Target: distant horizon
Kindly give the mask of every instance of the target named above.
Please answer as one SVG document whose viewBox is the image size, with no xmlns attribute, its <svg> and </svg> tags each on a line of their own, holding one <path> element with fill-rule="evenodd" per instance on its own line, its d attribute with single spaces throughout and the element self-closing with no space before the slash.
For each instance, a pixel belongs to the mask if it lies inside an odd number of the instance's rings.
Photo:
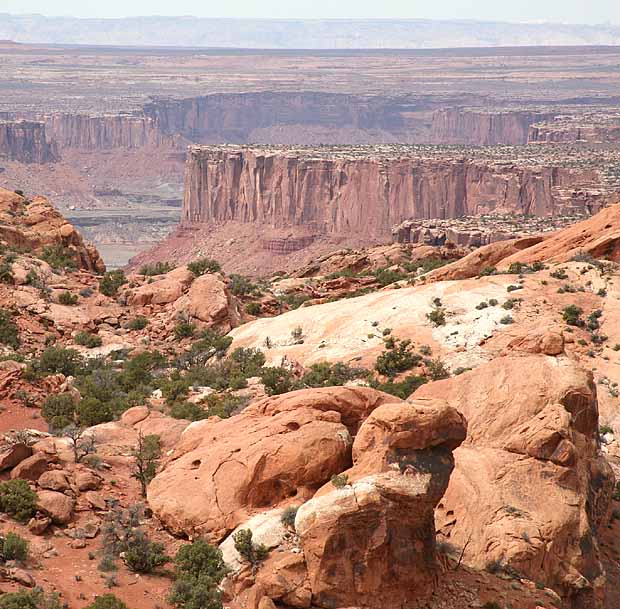
<svg viewBox="0 0 620 609">
<path fill-rule="evenodd" d="M 39 15 L 52 18 L 59 17 L 82 19 L 118 19 L 158 17 L 192 17 L 202 19 L 243 19 L 317 21 L 350 20 L 402 21 L 413 20 L 444 21 L 461 21 L 518 24 L 543 23 L 569 25 L 616 25 L 620 23 L 620 4 L 615 0 L 590 0 L 587 4 L 581 0 L 521 0 L 517 3 L 499 3 L 495 0 L 475 0 L 465 3 L 461 0 L 435 0 L 431 3 L 420 0 L 383 0 L 379 3 L 374 0 L 315 0 L 310 3 L 292 2 L 288 0 L 237 0 L 227 3 L 205 2 L 201 0 L 176 0 L 172 3 L 167 0 L 108 0 L 104 2 L 92 3 L 77 0 L 3 0 L 0 12 L 11 15 Z"/>
<path fill-rule="evenodd" d="M 225 16 L 209 16 L 193 14 L 147 14 L 104 16 L 89 16 L 70 14 L 52 14 L 40 12 L 15 12 L 2 10 L 0 14 L 12 17 L 40 17 L 52 19 L 66 19 L 110 21 L 141 19 L 194 19 L 218 21 L 268 21 L 291 22 L 320 22 L 324 21 L 337 22 L 425 22 L 476 23 L 522 25 L 557 25 L 595 27 L 615 27 L 620 26 L 620 21 L 582 22 L 547 19 L 525 19 L 517 20 L 493 18 L 437 17 L 323 17 L 319 16 L 315 17 Z"/>
</svg>

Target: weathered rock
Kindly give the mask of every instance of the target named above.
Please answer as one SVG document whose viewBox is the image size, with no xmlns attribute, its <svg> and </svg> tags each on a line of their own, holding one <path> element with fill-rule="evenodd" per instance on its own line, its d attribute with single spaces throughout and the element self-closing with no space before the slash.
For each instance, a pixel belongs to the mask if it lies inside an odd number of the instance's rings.
<svg viewBox="0 0 620 609">
<path fill-rule="evenodd" d="M 162 276 L 162 278 L 127 291 L 127 301 L 130 306 L 144 306 L 150 304 L 168 304 L 173 302 L 180 298 L 189 287 L 194 279 L 194 275 L 185 267 L 179 267 Z"/>
<path fill-rule="evenodd" d="M 175 304 L 175 310 L 177 314 L 183 315 L 203 322 L 209 326 L 215 326 L 227 332 L 238 324 L 239 318 L 238 305 L 235 298 L 230 294 L 224 282 L 220 276 L 213 274 L 207 274 L 199 277 L 194 281 L 185 295 L 177 300 Z"/>
<path fill-rule="evenodd" d="M 37 484 L 44 489 L 62 492 L 71 488 L 68 472 L 61 470 L 51 470 L 43 473 L 38 479 Z"/>
<path fill-rule="evenodd" d="M 591 375 L 568 358 L 539 355 L 526 355 L 498 358 L 469 372 L 419 388 L 411 398 L 429 397 L 445 399 L 468 419 L 468 439 L 455 453 L 456 466 L 447 490 L 437 509 L 437 526 L 443 540 L 465 549 L 464 562 L 479 568 L 491 565 L 513 569 L 560 591 L 569 608 L 596 607 L 597 589 L 602 585 L 603 574 L 595 532 L 607 512 L 613 485 L 613 473 L 599 451 L 596 389 Z"/>
<path fill-rule="evenodd" d="M 46 247 L 59 246 L 65 248 L 68 255 L 72 256 L 78 268 L 102 273 L 106 268 L 96 249 L 85 245 L 79 232 L 43 197 L 36 197 L 26 203 L 25 198 L 10 191 L 0 188 L 0 239 L 5 241 L 11 246 L 40 252 Z"/>
<path fill-rule="evenodd" d="M 434 509 L 446 488 L 453 466 L 452 450 L 465 438 L 465 421 L 457 412 L 442 402 L 422 400 L 413 404 L 387 404 L 377 408 L 361 426 L 353 448 L 354 466 L 347 474 L 351 483 L 341 488 L 329 484 L 298 510 L 295 525 L 306 560 L 313 604 L 320 607 L 408 607 L 431 595 L 436 585 Z"/>
<path fill-rule="evenodd" d="M 27 526 L 29 531 L 34 535 L 41 535 L 45 533 L 45 532 L 52 523 L 52 519 L 47 516 L 38 515 L 29 521 Z"/>
<path fill-rule="evenodd" d="M 71 521 L 73 515 L 73 511 L 75 503 L 73 499 L 59 492 L 48 490 L 38 492 L 38 505 L 40 510 L 50 516 L 52 520 L 55 524 L 66 524 Z"/>
<path fill-rule="evenodd" d="M 93 472 L 89 470 L 77 471 L 74 476 L 75 487 L 81 492 L 98 490 L 101 486 L 102 482 L 101 478 Z"/>
<path fill-rule="evenodd" d="M 20 443 L 17 443 L 5 446 L 0 450 L 0 471 L 4 471 L 13 468 L 32 455 L 32 448 L 26 444 Z"/>
<path fill-rule="evenodd" d="M 13 479 L 23 479 L 35 481 L 48 469 L 48 458 L 43 453 L 37 452 L 22 461 L 15 467 L 11 470 L 10 477 Z"/>
<path fill-rule="evenodd" d="M 351 437 L 338 412 L 338 402 L 334 401 L 334 410 L 313 408 L 311 397 L 306 402 L 304 392 L 298 392 L 294 399 L 300 400 L 296 409 L 291 401 L 284 411 L 273 408 L 273 413 L 262 414 L 260 406 L 226 420 L 208 420 L 194 423 L 187 429 L 169 461 L 148 487 L 149 504 L 160 520 L 172 531 L 193 534 L 203 533 L 218 541 L 254 513 L 268 506 L 274 506 L 290 497 L 308 498 L 335 473 L 347 468 L 350 463 Z M 366 402 L 353 392 L 349 396 L 361 406 Z M 321 392 L 321 401 L 325 403 L 326 392 Z M 181 487 L 185 490 L 181 496 L 176 490 Z"/>
</svg>

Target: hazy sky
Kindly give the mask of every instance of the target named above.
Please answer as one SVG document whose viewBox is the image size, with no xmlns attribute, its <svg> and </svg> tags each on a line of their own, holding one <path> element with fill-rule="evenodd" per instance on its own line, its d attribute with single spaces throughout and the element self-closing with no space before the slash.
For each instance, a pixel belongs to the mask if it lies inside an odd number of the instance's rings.
<svg viewBox="0 0 620 609">
<path fill-rule="evenodd" d="M 146 15 L 192 15 L 208 17 L 318 18 L 446 18 L 514 21 L 546 21 L 576 23 L 620 23 L 620 0 L 416 0 L 173 0 L 0 0 L 0 12 L 17 13 L 38 13 L 46 15 L 67 15 L 85 17 L 112 17 Z"/>
</svg>

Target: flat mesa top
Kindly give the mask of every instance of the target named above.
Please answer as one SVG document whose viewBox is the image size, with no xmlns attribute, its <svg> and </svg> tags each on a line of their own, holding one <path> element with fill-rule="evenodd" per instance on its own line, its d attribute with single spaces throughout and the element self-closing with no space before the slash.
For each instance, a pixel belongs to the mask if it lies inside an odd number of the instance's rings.
<svg viewBox="0 0 620 609">
<path fill-rule="evenodd" d="M 412 145 L 406 144 L 311 146 L 246 145 L 223 144 L 219 145 L 190 145 L 190 155 L 196 158 L 208 158 L 214 156 L 247 154 L 262 157 L 281 156 L 286 158 L 306 160 L 364 160 L 378 162 L 386 162 L 409 159 L 424 159 L 467 160 L 480 161 L 497 165 L 521 165 L 525 166 L 550 165 L 556 167 L 611 168 L 620 172 L 620 148 L 616 145 L 566 144 L 514 146 Z"/>
</svg>

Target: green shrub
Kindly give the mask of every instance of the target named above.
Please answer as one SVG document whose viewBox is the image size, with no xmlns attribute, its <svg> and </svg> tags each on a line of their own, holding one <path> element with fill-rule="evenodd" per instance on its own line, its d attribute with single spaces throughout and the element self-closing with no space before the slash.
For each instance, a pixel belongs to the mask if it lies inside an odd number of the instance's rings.
<svg viewBox="0 0 620 609">
<path fill-rule="evenodd" d="M 55 374 L 60 373 L 66 376 L 75 376 L 83 364 L 80 354 L 74 349 L 66 349 L 62 347 L 51 346 L 43 351 L 38 361 L 33 364 L 35 371 L 47 374 Z"/>
<path fill-rule="evenodd" d="M 193 543 L 182 546 L 175 557 L 175 574 L 176 578 L 168 600 L 176 607 L 186 609 L 222 609 L 221 593 L 218 586 L 229 570 L 224 562 L 221 550 L 201 539 L 197 539 Z"/>
<path fill-rule="evenodd" d="M 421 360 L 420 356 L 413 353 L 410 340 L 400 340 L 394 337 L 390 337 L 384 340 L 386 350 L 378 356 L 375 364 L 375 368 L 378 373 L 391 378 L 402 372 L 409 370 Z"/>
<path fill-rule="evenodd" d="M 75 414 L 80 426 L 89 427 L 107 422 L 112 421 L 116 415 L 120 415 L 126 409 L 124 404 L 119 400 L 116 404 L 106 403 L 92 397 L 83 397 L 75 408 Z"/>
<path fill-rule="evenodd" d="M 260 376 L 263 384 L 268 395 L 278 395 L 292 391 L 299 388 L 299 384 L 295 379 L 291 371 L 284 367 L 266 367 L 261 370 Z"/>
<path fill-rule="evenodd" d="M 20 347 L 19 330 L 17 325 L 14 321 L 12 312 L 8 309 L 0 308 L 0 344 L 6 345 L 16 349 Z"/>
<path fill-rule="evenodd" d="M 302 377 L 302 384 L 308 387 L 317 387 L 340 386 L 351 380 L 365 376 L 369 373 L 367 370 L 359 368 L 352 368 L 347 364 L 340 362 L 332 364 L 328 362 L 321 362 L 311 365 L 310 370 Z"/>
<path fill-rule="evenodd" d="M 94 348 L 102 346 L 102 339 L 97 335 L 91 334 L 85 331 L 81 331 L 76 334 L 74 339 L 77 344 L 89 348 Z"/>
<path fill-rule="evenodd" d="M 480 271 L 479 276 L 488 276 L 496 274 L 497 270 L 496 267 L 490 266 L 486 267 L 485 267 Z"/>
<path fill-rule="evenodd" d="M 145 276 L 153 276 L 165 274 L 169 272 L 174 269 L 174 266 L 168 262 L 155 262 L 157 263 L 144 265 L 139 269 L 139 274 Z"/>
<path fill-rule="evenodd" d="M 122 601 L 112 594 L 104 594 L 104 595 L 97 597 L 94 602 L 85 607 L 85 609 L 129 609 L 127 605 Z"/>
<path fill-rule="evenodd" d="M 61 609 L 61 604 L 58 595 L 54 593 L 46 596 L 39 588 L 26 592 L 21 592 L 5 593 L 0 596 L 0 609 Z"/>
<path fill-rule="evenodd" d="M 132 460 L 131 471 L 131 476 L 139 482 L 141 486 L 142 497 L 146 497 L 148 484 L 152 481 L 156 474 L 162 452 L 160 436 L 155 434 L 144 435 L 140 432 L 138 435 L 138 440 L 137 444 L 131 451 Z"/>
<path fill-rule="evenodd" d="M 381 383 L 375 380 L 371 381 L 371 386 L 378 390 L 398 397 L 402 399 L 406 399 L 420 386 L 427 382 L 426 377 L 415 375 L 410 375 L 401 381 L 397 382 L 393 380 L 389 380 L 385 383 Z"/>
<path fill-rule="evenodd" d="M 513 323 L 513 319 L 511 315 L 505 315 L 500 319 L 500 323 L 506 325 L 512 324 Z"/>
<path fill-rule="evenodd" d="M 105 273 L 99 283 L 99 291 L 106 296 L 112 297 L 116 295 L 120 287 L 127 282 L 127 280 L 122 270 L 116 269 Z"/>
<path fill-rule="evenodd" d="M 128 322 L 127 321 L 126 328 L 135 331 L 145 329 L 149 322 L 147 318 L 143 315 L 139 315 L 134 318 Z"/>
<path fill-rule="evenodd" d="M 58 300 L 59 304 L 70 306 L 77 304 L 78 300 L 78 296 L 68 291 L 64 291 L 59 295 Z"/>
<path fill-rule="evenodd" d="M 283 512 L 280 519 L 282 524 L 286 527 L 292 528 L 294 529 L 296 515 L 298 511 L 298 507 L 292 506 L 288 506 Z"/>
<path fill-rule="evenodd" d="M 19 535 L 13 532 L 8 532 L 5 537 L 0 537 L 0 560 L 4 562 L 14 560 L 22 562 L 26 561 L 28 557 L 29 547 L 28 541 Z"/>
<path fill-rule="evenodd" d="M 43 404 L 41 411 L 42 415 L 52 430 L 61 430 L 73 423 L 75 418 L 76 405 L 71 395 L 64 393 L 62 394 L 52 395 L 47 398 Z"/>
<path fill-rule="evenodd" d="M 568 278 L 568 276 L 564 270 L 562 269 L 558 269 L 556 270 L 551 272 L 550 275 L 553 278 L 561 280 L 564 280 Z"/>
<path fill-rule="evenodd" d="M 563 318 L 566 323 L 571 326 L 583 326 L 584 324 L 583 320 L 581 319 L 581 315 L 583 311 L 581 308 L 573 304 L 566 306 L 563 310 Z"/>
<path fill-rule="evenodd" d="M 221 550 L 216 546 L 212 545 L 203 539 L 198 539 L 189 544 L 186 544 L 180 547 L 174 559 L 175 567 L 175 571 L 178 577 L 199 577 L 202 575 L 208 575 L 215 583 L 219 583 L 229 571 L 223 559 Z"/>
<path fill-rule="evenodd" d="M 195 276 L 198 277 L 207 273 L 216 273 L 221 271 L 221 267 L 219 263 L 213 259 L 207 258 L 203 258 L 192 262 L 187 265 L 188 270 Z"/>
<path fill-rule="evenodd" d="M 442 307 L 436 307 L 430 312 L 425 315 L 433 325 L 437 327 L 445 325 L 445 313 Z"/>
<path fill-rule="evenodd" d="M 338 489 L 342 489 L 348 485 L 348 478 L 347 474 L 341 473 L 342 474 L 332 475 L 330 480 L 334 487 Z"/>
<path fill-rule="evenodd" d="M 165 564 L 171 560 L 165 553 L 165 549 L 163 544 L 151 541 L 143 531 L 139 530 L 135 530 L 132 534 L 127 544 L 127 547 L 124 552 L 123 559 L 128 568 L 133 571 L 139 573 L 150 573 L 160 566 Z"/>
<path fill-rule="evenodd" d="M 259 303 L 255 302 L 251 302 L 247 304 L 246 303 L 245 310 L 247 314 L 254 316 L 258 316 L 261 312 L 261 306 Z"/>
<path fill-rule="evenodd" d="M 206 410 L 197 404 L 185 401 L 178 401 L 173 403 L 169 410 L 169 415 L 176 419 L 182 419 L 192 421 L 202 420 L 208 417 L 209 415 Z"/>
<path fill-rule="evenodd" d="M 15 479 L 0 483 L 0 511 L 8 514 L 13 518 L 21 522 L 27 522 L 36 512 L 38 496 L 30 487 L 26 481 L 21 479 Z"/>
<path fill-rule="evenodd" d="M 435 381 L 447 378 L 450 376 L 449 372 L 444 363 L 438 358 L 432 360 L 427 364 L 429 372 L 431 379 Z"/>
<path fill-rule="evenodd" d="M 253 532 L 249 529 L 242 529 L 233 534 L 234 545 L 241 558 L 246 561 L 254 567 L 268 556 L 268 548 L 262 544 L 255 544 L 253 541 Z"/>
<path fill-rule="evenodd" d="M 384 287 L 407 278 L 407 273 L 400 271 L 388 268 L 381 269 L 377 269 L 373 274 L 376 280 L 380 286 Z"/>
<path fill-rule="evenodd" d="M 511 292 L 523 289 L 523 286 L 521 285 L 510 285 L 506 288 L 507 290 L 507 292 Z"/>
<path fill-rule="evenodd" d="M 230 277 L 230 291 L 237 296 L 246 296 L 251 294 L 255 294 L 260 292 L 259 288 L 246 277 L 238 274 L 232 274 Z"/>
<path fill-rule="evenodd" d="M 248 398 L 224 393 L 226 394 L 211 394 L 206 397 L 204 404 L 206 413 L 208 417 L 213 416 L 218 416 L 221 418 L 228 418 L 232 415 L 234 411 L 247 404 Z"/>
<path fill-rule="evenodd" d="M 514 298 L 509 298 L 502 304 L 502 308 L 506 310 L 512 310 L 519 300 Z"/>
<path fill-rule="evenodd" d="M 311 296 L 305 293 L 297 294 L 299 293 L 293 293 L 278 297 L 278 301 L 282 304 L 287 305 L 290 309 L 294 310 L 300 307 L 303 303 L 311 299 Z"/>
<path fill-rule="evenodd" d="M 55 270 L 75 270 L 77 267 L 75 260 L 74 254 L 71 250 L 60 244 L 48 247 L 45 247 L 39 257 L 46 262 Z"/>
<path fill-rule="evenodd" d="M 198 340 L 192 344 L 190 351 L 179 357 L 177 361 L 178 367 L 184 369 L 205 363 L 214 356 L 219 358 L 223 357 L 232 343 L 233 338 L 223 335 L 217 331 L 212 329 L 208 329 L 202 332 Z"/>
<path fill-rule="evenodd" d="M 0 282 L 11 285 L 14 283 L 14 274 L 12 268 L 12 261 L 9 257 L 5 257 L 0 260 Z"/>
<path fill-rule="evenodd" d="M 177 340 L 181 340 L 185 338 L 189 338 L 193 336 L 196 330 L 196 325 L 193 323 L 185 321 L 180 321 L 175 325 L 174 329 L 174 333 Z"/>
</svg>

